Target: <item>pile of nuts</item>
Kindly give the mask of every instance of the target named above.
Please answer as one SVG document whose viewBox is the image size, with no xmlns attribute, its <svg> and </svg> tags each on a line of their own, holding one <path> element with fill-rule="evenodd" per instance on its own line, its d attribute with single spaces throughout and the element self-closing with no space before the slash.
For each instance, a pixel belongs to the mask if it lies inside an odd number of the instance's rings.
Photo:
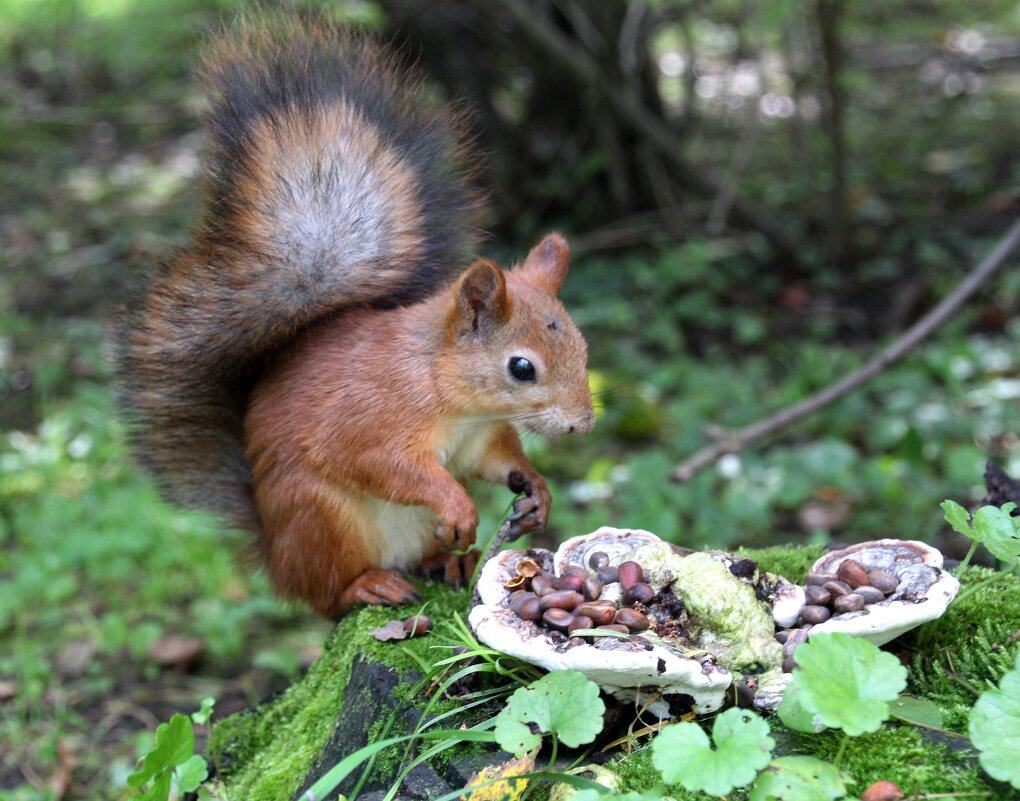
<svg viewBox="0 0 1020 801">
<path fill-rule="evenodd" d="M 643 567 L 635 561 L 626 561 L 617 566 L 609 566 L 609 556 L 600 550 L 589 556 L 589 570 L 579 565 L 563 565 L 560 577 L 543 570 L 532 558 L 521 558 L 516 565 L 517 574 L 503 585 L 511 591 L 508 601 L 510 610 L 521 619 L 541 625 L 552 633 L 569 636 L 569 645 L 580 645 L 587 640 L 572 635 L 581 630 L 605 631 L 605 636 L 636 635 L 646 631 L 658 632 L 666 636 L 678 636 L 682 634 L 676 619 L 683 613 L 683 602 L 667 590 L 660 593 L 644 581 Z M 616 582 L 620 584 L 620 602 L 600 597 L 605 587 Z M 585 635 L 588 642 L 597 635 Z"/>
<path fill-rule="evenodd" d="M 776 639 L 784 645 L 784 655 L 783 670 L 790 671 L 796 666 L 794 652 L 799 645 L 807 639 L 809 629 L 813 626 L 824 622 L 834 615 L 862 611 L 865 606 L 881 602 L 894 593 L 898 585 L 898 580 L 894 574 L 884 570 L 869 570 L 863 565 L 852 559 L 846 559 L 838 566 L 836 575 L 820 573 L 809 573 L 806 578 L 805 594 L 806 604 L 801 609 L 798 623 L 799 627 L 777 632 Z"/>
</svg>

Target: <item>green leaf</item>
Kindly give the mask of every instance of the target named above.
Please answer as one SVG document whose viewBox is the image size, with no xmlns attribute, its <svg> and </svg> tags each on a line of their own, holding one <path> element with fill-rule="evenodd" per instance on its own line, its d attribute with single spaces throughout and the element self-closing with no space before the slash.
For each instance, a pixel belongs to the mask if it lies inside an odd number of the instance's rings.
<svg viewBox="0 0 1020 801">
<path fill-rule="evenodd" d="M 832 801 L 844 797 L 846 789 L 839 771 L 829 764 L 813 757 L 799 756 L 777 758 L 761 773 L 751 790 L 749 801 Z"/>
<path fill-rule="evenodd" d="M 939 506 L 943 509 L 945 519 L 955 531 L 970 539 L 975 539 L 975 535 L 969 521 L 970 516 L 966 509 L 959 504 L 951 500 L 946 500 Z"/>
<path fill-rule="evenodd" d="M 188 760 L 194 752 L 194 737 L 191 719 L 179 713 L 173 715 L 169 723 L 162 723 L 157 727 L 154 746 L 144 758 L 141 768 L 126 779 L 130 788 L 141 788 L 148 781 L 162 772 L 167 772 L 167 778 L 174 767 Z"/>
<path fill-rule="evenodd" d="M 599 696 L 599 687 L 576 671 L 553 671 L 527 687 L 520 688 L 511 696 L 503 710 L 496 717 L 494 732 L 497 741 L 503 749 L 519 756 L 538 747 L 541 741 L 539 735 L 533 734 L 526 724 L 530 722 L 538 725 L 540 731 L 553 733 L 566 745 L 572 748 L 593 741 L 602 729 L 605 706 Z"/>
<path fill-rule="evenodd" d="M 1020 518 L 1010 515 L 1017 506 L 1011 502 L 1000 507 L 984 506 L 975 511 L 972 518 L 963 507 L 948 499 L 941 504 L 946 519 L 953 529 L 967 537 L 983 544 L 994 556 L 1003 561 L 1012 562 L 1020 556 Z"/>
<path fill-rule="evenodd" d="M 825 725 L 842 730 L 852 736 L 877 730 L 890 715 L 889 704 L 906 686 L 907 671 L 897 658 L 865 640 L 841 633 L 819 633 L 797 649 L 798 666 L 793 674 L 802 692 L 800 701 L 806 710 L 817 715 Z"/>
<path fill-rule="evenodd" d="M 168 801 L 171 789 L 171 773 L 168 769 L 158 773 L 146 792 L 136 797 L 143 801 Z"/>
<path fill-rule="evenodd" d="M 973 517 L 973 528 L 977 538 L 994 555 L 1002 561 L 1011 562 L 1020 557 L 1020 518 L 1011 517 L 1011 513 L 1017 506 L 1013 503 L 1008 503 L 999 508 L 992 506 L 984 506 L 975 511 Z"/>
<path fill-rule="evenodd" d="M 796 731 L 807 733 L 817 733 L 823 731 L 826 727 L 815 713 L 805 708 L 802 700 L 803 693 L 794 675 L 783 693 L 783 699 L 777 711 L 778 715 L 785 725 Z"/>
<path fill-rule="evenodd" d="M 211 717 L 214 711 L 215 699 L 212 697 L 206 697 L 201 700 L 201 705 L 199 710 L 191 714 L 191 718 L 194 723 L 201 725 L 207 724 Z"/>
<path fill-rule="evenodd" d="M 969 734 L 974 745 L 979 751 L 979 760 L 982 767 L 993 778 L 1010 783 L 1015 789 L 1020 789 L 1020 761 L 1017 757 L 1020 752 L 1020 653 L 1017 653 L 1015 668 L 1004 675 L 997 688 L 988 690 L 981 695 L 971 712 L 969 724 Z"/>
<path fill-rule="evenodd" d="M 194 755 L 178 767 L 178 783 L 181 790 L 185 792 L 194 792 L 198 787 L 208 776 L 208 766 L 205 759 L 199 755 Z"/>
<path fill-rule="evenodd" d="M 912 725 L 939 730 L 944 728 L 942 710 L 930 700 L 905 696 L 900 696 L 891 702 L 890 707 L 891 716 Z"/>
<path fill-rule="evenodd" d="M 680 723 L 667 727 L 656 738 L 652 745 L 652 761 L 667 783 L 681 783 L 687 790 L 704 792 L 714 795 L 725 795 L 735 787 L 741 787 L 751 782 L 759 770 L 768 765 L 775 742 L 769 735 L 769 727 L 766 721 L 748 710 L 732 708 L 716 716 L 712 731 L 713 750 L 706 735 L 700 726 L 694 723 Z"/>
</svg>

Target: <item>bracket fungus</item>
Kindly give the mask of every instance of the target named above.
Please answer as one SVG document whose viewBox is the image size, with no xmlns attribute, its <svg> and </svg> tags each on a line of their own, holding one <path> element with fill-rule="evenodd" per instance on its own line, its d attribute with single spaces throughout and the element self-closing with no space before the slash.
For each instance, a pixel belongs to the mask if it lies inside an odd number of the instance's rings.
<svg viewBox="0 0 1020 801">
<path fill-rule="evenodd" d="M 753 561 L 718 551 L 694 552 L 674 546 L 647 531 L 606 527 L 566 541 L 554 553 L 544 549 L 506 550 L 484 564 L 477 583 L 478 604 L 471 611 L 468 621 L 480 641 L 493 648 L 549 670 L 578 669 L 618 699 L 648 701 L 659 694 L 649 711 L 664 717 L 686 708 L 702 714 L 720 708 L 733 681 L 743 681 L 758 708 L 773 709 L 781 702 L 796 646 L 816 631 L 843 631 L 881 644 L 942 613 L 959 588 L 956 580 L 941 570 L 942 554 L 924 543 L 886 540 L 862 544 L 828 554 L 816 562 L 804 588 L 780 576 L 761 572 Z M 841 587 L 856 598 L 834 604 L 832 599 Z M 822 578 L 836 582 L 831 592 L 823 591 L 816 581 Z M 811 613 L 824 595 L 829 606 Z M 812 615 L 825 620 L 814 624 L 804 619 Z"/>
</svg>

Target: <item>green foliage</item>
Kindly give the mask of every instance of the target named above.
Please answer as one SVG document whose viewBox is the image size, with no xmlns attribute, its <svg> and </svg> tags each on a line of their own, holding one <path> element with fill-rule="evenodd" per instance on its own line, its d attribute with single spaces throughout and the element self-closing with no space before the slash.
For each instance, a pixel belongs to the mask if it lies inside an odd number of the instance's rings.
<svg viewBox="0 0 1020 801">
<path fill-rule="evenodd" d="M 927 699 L 904 696 L 900 696 L 890 702 L 890 716 L 913 725 L 934 729 L 942 729 L 944 725 L 944 717 L 940 708 L 933 702 Z"/>
<path fill-rule="evenodd" d="M 769 763 L 775 742 L 769 735 L 769 727 L 766 721 L 752 712 L 738 709 L 729 709 L 717 716 L 713 725 L 711 743 L 701 727 L 693 723 L 679 723 L 668 727 L 658 734 L 652 745 L 653 763 L 668 783 L 679 783 L 689 790 L 701 790 L 712 795 L 725 795 L 735 787 L 741 787 L 750 783 L 761 769 Z"/>
<path fill-rule="evenodd" d="M 749 797 L 750 801 L 832 801 L 843 797 L 847 791 L 840 773 L 835 767 L 817 758 L 801 756 L 791 756 L 774 759 L 759 776 L 751 790 Z"/>
<path fill-rule="evenodd" d="M 127 778 L 127 782 L 134 795 L 143 801 L 168 801 L 174 776 L 178 787 L 182 792 L 192 792 L 206 779 L 208 772 L 205 761 L 201 756 L 193 754 L 195 742 L 191 718 L 179 713 L 174 715 L 168 723 L 162 723 L 157 727 L 154 746 L 145 756 L 141 767 Z"/>
<path fill-rule="evenodd" d="M 550 673 L 531 685 L 516 690 L 496 719 L 494 732 L 500 747 L 516 756 L 535 750 L 541 743 L 540 736 L 532 733 L 527 724 L 536 723 L 540 732 L 552 734 L 566 745 L 572 747 L 591 742 L 602 729 L 605 706 L 600 697 L 598 686 L 576 671 L 567 670 Z"/>
<path fill-rule="evenodd" d="M 972 516 L 961 506 L 953 501 L 947 500 L 940 504 L 945 513 L 945 518 L 956 531 L 977 543 L 981 543 L 1000 560 L 1015 566 L 1020 558 L 1020 517 L 1015 517 L 1011 514 L 1016 507 L 1015 503 L 1006 503 L 1002 507 L 984 506 L 975 511 Z"/>
<path fill-rule="evenodd" d="M 846 734 L 854 736 L 877 730 L 890 714 L 889 702 L 893 701 L 906 686 L 907 670 L 895 657 L 865 640 L 840 633 L 820 633 L 797 649 L 798 667 L 794 669 L 792 681 L 799 687 L 799 705 L 827 726 L 842 729 Z M 793 727 L 790 719 L 783 717 L 784 722 Z"/>
<path fill-rule="evenodd" d="M 1001 781 L 1009 782 L 1015 789 L 1020 789 L 1020 761 L 1017 757 L 1020 752 L 1020 655 L 1018 655 L 1014 669 L 1004 675 L 998 686 L 982 693 L 972 711 L 968 728 L 972 741 L 979 751 L 981 765 L 991 776 Z"/>
</svg>

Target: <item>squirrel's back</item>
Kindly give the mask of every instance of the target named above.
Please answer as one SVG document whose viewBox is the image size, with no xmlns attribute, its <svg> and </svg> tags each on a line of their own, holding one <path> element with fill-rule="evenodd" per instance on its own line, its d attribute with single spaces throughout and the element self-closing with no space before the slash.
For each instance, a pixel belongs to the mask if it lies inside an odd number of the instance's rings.
<svg viewBox="0 0 1020 801">
<path fill-rule="evenodd" d="M 135 451 L 172 500 L 225 514 L 235 525 L 256 528 L 242 440 L 242 421 L 250 387 L 268 357 L 316 321 L 351 306 L 394 306 L 419 300 L 447 284 L 467 261 L 466 252 L 474 242 L 478 198 L 471 185 L 460 115 L 441 105 L 376 42 L 341 31 L 321 18 L 273 18 L 243 22 L 214 41 L 205 54 L 202 71 L 209 101 L 205 114 L 205 202 L 192 239 L 135 290 L 116 323 L 114 348 L 121 402 L 130 417 Z"/>
</svg>

